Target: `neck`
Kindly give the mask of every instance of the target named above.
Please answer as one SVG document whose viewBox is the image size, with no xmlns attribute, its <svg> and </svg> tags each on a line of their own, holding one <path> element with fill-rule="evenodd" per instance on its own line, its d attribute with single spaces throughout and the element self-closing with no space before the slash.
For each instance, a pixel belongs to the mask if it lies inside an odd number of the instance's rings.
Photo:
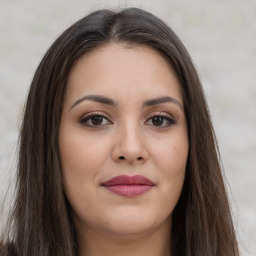
<svg viewBox="0 0 256 256">
<path fill-rule="evenodd" d="M 81 256 L 138 256 L 144 255 L 151 256 L 171 256 L 171 248 L 170 225 L 164 227 L 160 227 L 158 230 L 150 231 L 138 234 L 131 234 L 127 235 L 113 234 L 101 232 L 94 232 L 89 229 L 78 230 L 77 234 L 78 240 L 78 255 Z"/>
</svg>

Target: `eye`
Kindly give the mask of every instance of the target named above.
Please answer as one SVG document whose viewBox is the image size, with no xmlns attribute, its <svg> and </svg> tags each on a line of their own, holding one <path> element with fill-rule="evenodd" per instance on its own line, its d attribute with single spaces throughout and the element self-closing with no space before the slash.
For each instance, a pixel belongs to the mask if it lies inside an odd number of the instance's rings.
<svg viewBox="0 0 256 256">
<path fill-rule="evenodd" d="M 104 115 L 100 114 L 96 114 L 92 113 L 93 114 L 89 114 L 83 117 L 80 121 L 81 124 L 88 127 L 98 127 L 111 124 L 111 123 Z"/>
<path fill-rule="evenodd" d="M 154 115 L 154 116 L 147 120 L 146 123 L 148 125 L 149 125 L 162 128 L 168 127 L 174 124 L 176 124 L 176 121 L 173 119 L 164 115 Z"/>
</svg>

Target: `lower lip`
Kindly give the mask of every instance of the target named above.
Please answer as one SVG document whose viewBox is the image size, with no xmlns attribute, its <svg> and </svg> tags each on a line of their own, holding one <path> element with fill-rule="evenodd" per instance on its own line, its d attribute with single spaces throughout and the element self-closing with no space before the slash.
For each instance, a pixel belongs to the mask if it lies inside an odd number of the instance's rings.
<svg viewBox="0 0 256 256">
<path fill-rule="evenodd" d="M 126 196 L 128 197 L 137 196 L 145 193 L 152 189 L 153 186 L 147 185 L 115 185 L 111 186 L 105 186 L 105 188 L 112 192 L 121 196 Z"/>
</svg>

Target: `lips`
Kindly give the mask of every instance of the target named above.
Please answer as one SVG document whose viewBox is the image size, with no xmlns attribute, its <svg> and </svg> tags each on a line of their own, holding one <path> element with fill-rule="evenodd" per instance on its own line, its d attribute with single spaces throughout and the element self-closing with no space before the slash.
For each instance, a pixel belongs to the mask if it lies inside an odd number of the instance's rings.
<svg viewBox="0 0 256 256">
<path fill-rule="evenodd" d="M 152 189 L 155 184 L 150 180 L 145 177 L 140 175 L 130 176 L 125 175 L 121 175 L 113 178 L 103 183 L 102 186 L 103 186 L 110 191 L 121 196 L 126 196 L 131 197 L 140 195 L 145 193 Z"/>
</svg>

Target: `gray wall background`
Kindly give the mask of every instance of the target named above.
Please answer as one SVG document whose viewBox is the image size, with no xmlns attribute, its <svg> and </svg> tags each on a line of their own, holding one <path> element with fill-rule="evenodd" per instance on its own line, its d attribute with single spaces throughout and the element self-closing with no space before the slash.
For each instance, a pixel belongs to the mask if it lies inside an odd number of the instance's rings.
<svg viewBox="0 0 256 256">
<path fill-rule="evenodd" d="M 15 155 L 21 114 L 27 91 L 35 70 L 44 53 L 61 32 L 78 19 L 90 12 L 99 8 L 111 8 L 133 6 L 144 8 L 159 16 L 167 22 L 178 34 L 190 53 L 197 67 L 204 86 L 219 143 L 236 226 L 242 255 L 249 256 L 256 256 L 256 111 L 256 0 L 155 0 L 133 0 L 129 1 L 107 0 L 72 0 L 46 0 L 42 1 L 24 0 L 0 0 L 0 148 L 0 200 L 2 201 L 8 186 L 12 190 L 14 186 L 12 178 L 15 174 Z"/>
</svg>

